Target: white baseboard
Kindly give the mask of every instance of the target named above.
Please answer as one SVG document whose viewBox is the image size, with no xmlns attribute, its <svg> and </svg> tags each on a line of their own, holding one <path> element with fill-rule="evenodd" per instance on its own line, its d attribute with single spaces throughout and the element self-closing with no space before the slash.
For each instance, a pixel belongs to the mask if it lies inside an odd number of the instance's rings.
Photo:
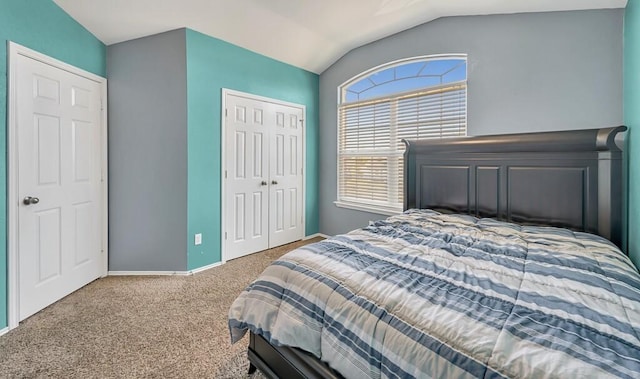
<svg viewBox="0 0 640 379">
<path fill-rule="evenodd" d="M 185 276 L 191 274 L 187 271 L 109 271 L 107 276 L 177 276 Z"/>
<path fill-rule="evenodd" d="M 1 336 L 9 332 L 10 329 L 7 326 L 6 328 L 0 329 L 0 336 Z"/>
<path fill-rule="evenodd" d="M 223 265 L 223 264 L 227 262 L 217 262 L 212 264 L 195 269 L 189 271 L 188 273 L 190 274 L 194 274 L 202 272 L 210 269 L 216 267 Z"/>
<path fill-rule="evenodd" d="M 331 237 L 329 236 L 321 233 L 317 233 L 312 235 L 306 236 L 303 238 L 303 242 L 304 241 L 318 237 L 321 237 L 326 239 Z"/>
<path fill-rule="evenodd" d="M 212 264 L 195 269 L 187 271 L 109 271 L 107 276 L 187 276 L 192 275 L 221 265 L 225 262 L 218 262 Z"/>
</svg>

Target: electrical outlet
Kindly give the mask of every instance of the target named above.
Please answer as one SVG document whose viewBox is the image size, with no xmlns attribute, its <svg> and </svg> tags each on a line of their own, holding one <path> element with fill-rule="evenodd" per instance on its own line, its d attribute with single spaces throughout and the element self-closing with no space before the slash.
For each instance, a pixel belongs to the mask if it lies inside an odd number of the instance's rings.
<svg viewBox="0 0 640 379">
<path fill-rule="evenodd" d="M 201 245 L 202 243 L 202 234 L 200 233 L 196 234 L 195 233 L 194 244 L 197 245 Z"/>
</svg>

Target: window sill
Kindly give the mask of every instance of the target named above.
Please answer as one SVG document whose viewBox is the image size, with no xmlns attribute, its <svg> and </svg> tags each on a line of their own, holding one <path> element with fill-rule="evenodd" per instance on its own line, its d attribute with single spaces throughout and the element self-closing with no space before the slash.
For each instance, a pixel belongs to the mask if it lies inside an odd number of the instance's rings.
<svg viewBox="0 0 640 379">
<path fill-rule="evenodd" d="M 373 205 L 353 202 L 341 201 L 334 201 L 334 203 L 337 207 L 367 212 L 377 214 L 387 215 L 389 216 L 401 214 L 403 211 L 399 208 L 380 206 Z"/>
</svg>

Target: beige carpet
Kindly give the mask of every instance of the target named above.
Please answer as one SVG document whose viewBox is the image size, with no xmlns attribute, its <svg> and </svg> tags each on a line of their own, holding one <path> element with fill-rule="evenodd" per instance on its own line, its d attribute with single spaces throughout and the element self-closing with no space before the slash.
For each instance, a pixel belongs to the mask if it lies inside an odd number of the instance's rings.
<svg viewBox="0 0 640 379">
<path fill-rule="evenodd" d="M 22 322 L 20 326 L 0 338 L 0 378 L 246 378 L 245 364 L 247 338 L 231 346 L 227 324 L 227 312 L 233 300 L 269 263 L 294 248 L 319 239 L 309 241 L 295 243 L 231 261 L 222 266 L 191 276 L 109 277 L 97 280 Z"/>
</svg>

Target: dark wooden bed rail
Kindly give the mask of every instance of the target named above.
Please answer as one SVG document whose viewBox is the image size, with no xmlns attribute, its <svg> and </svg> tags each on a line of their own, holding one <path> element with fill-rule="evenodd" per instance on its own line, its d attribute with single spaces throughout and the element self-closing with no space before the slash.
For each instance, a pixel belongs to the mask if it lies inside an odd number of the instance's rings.
<svg viewBox="0 0 640 379">
<path fill-rule="evenodd" d="M 404 208 L 428 208 L 520 223 L 556 226 L 599 234 L 621 247 L 622 233 L 622 152 L 615 142 L 616 135 L 626 130 L 625 126 L 600 129 L 486 136 L 434 140 L 404 141 L 407 146 L 404 157 L 405 200 Z"/>
</svg>

